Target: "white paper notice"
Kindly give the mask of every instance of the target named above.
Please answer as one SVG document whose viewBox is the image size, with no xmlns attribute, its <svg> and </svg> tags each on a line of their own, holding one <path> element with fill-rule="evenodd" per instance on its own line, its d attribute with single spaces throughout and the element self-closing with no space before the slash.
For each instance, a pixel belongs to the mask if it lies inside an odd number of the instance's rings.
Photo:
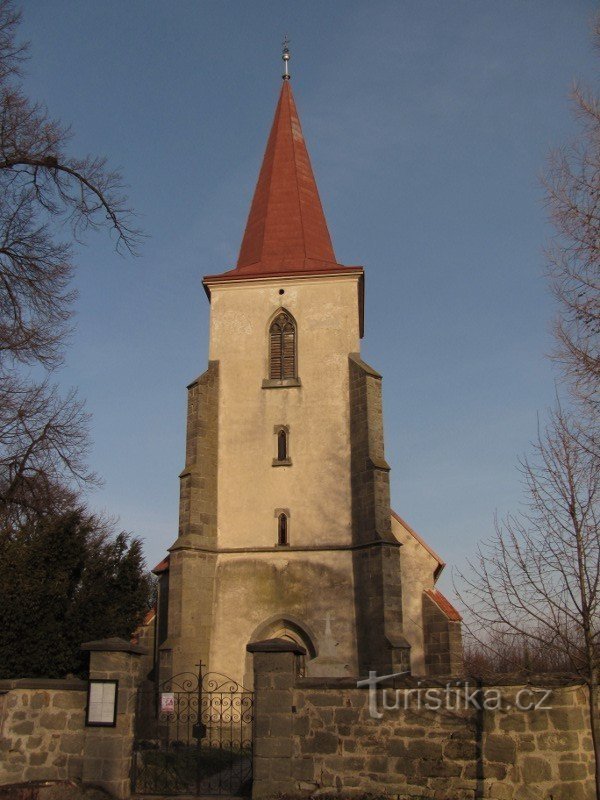
<svg viewBox="0 0 600 800">
<path fill-rule="evenodd" d="M 174 713 L 175 707 L 175 698 L 174 693 L 161 693 L 161 712 L 166 713 Z"/>
<path fill-rule="evenodd" d="M 92 682 L 90 684 L 88 718 L 88 722 L 94 724 L 112 724 L 115 720 L 115 706 L 116 684 L 112 683 Z"/>
</svg>

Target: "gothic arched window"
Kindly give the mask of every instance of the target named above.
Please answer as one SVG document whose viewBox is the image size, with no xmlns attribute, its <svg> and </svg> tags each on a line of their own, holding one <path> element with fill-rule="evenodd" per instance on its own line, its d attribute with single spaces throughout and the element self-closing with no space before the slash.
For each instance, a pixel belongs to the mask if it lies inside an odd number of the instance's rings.
<svg viewBox="0 0 600 800">
<path fill-rule="evenodd" d="M 285 513 L 280 513 L 278 517 L 278 545 L 283 546 L 288 545 L 288 521 L 287 517 Z"/>
<path fill-rule="evenodd" d="M 270 327 L 269 336 L 270 349 L 269 354 L 269 379 L 276 380 L 293 379 L 297 377 L 296 372 L 296 325 L 290 314 L 283 309 L 273 321 Z"/>
</svg>

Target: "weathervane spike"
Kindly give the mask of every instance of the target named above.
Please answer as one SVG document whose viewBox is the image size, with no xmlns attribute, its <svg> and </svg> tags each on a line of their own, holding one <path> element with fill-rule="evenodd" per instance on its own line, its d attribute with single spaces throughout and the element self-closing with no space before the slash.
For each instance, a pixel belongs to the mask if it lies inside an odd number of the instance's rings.
<svg viewBox="0 0 600 800">
<path fill-rule="evenodd" d="M 284 63 L 284 73 L 282 76 L 283 80 L 290 80 L 290 76 L 288 66 L 291 56 L 290 57 L 289 44 L 291 43 L 286 33 L 282 43 L 282 59 Z"/>
</svg>

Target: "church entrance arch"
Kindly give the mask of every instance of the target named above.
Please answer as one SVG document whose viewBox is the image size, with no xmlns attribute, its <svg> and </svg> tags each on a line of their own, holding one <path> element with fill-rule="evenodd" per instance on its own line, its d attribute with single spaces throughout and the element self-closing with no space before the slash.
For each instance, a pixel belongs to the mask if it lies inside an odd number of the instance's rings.
<svg viewBox="0 0 600 800">
<path fill-rule="evenodd" d="M 306 657 L 301 661 L 303 673 L 305 668 L 304 661 L 311 661 L 317 657 L 318 653 L 316 636 L 308 626 L 291 615 L 274 615 L 257 626 L 250 638 L 249 643 L 272 639 L 286 639 L 303 647 L 306 651 Z M 249 652 L 246 657 L 245 674 L 244 681 L 247 686 L 253 686 L 253 669 L 252 656 Z"/>
</svg>

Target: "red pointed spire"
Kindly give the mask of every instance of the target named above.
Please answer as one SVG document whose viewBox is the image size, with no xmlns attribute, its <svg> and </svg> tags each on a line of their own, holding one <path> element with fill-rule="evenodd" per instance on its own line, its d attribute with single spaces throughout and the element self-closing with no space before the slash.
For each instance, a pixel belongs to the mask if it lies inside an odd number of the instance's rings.
<svg viewBox="0 0 600 800">
<path fill-rule="evenodd" d="M 245 230 L 236 269 L 228 274 L 249 275 L 255 274 L 322 271 L 338 265 L 336 259 L 303 135 L 289 80 L 284 80 Z"/>
</svg>

